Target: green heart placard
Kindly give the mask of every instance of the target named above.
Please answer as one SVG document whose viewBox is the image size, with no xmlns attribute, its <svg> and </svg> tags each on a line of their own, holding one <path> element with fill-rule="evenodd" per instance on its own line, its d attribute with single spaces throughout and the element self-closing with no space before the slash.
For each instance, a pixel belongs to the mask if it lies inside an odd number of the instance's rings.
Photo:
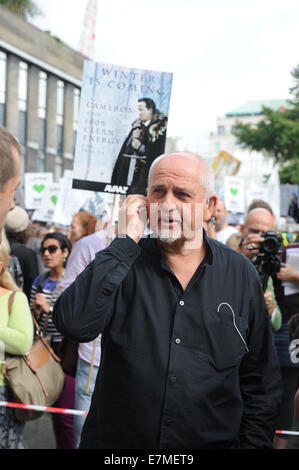
<svg viewBox="0 0 299 470">
<path fill-rule="evenodd" d="M 57 203 L 58 197 L 56 195 L 52 195 L 50 199 L 51 199 L 51 201 L 55 206 Z"/>
<path fill-rule="evenodd" d="M 230 192 L 231 192 L 233 196 L 236 196 L 238 192 L 238 189 L 234 188 L 230 188 Z"/>
<path fill-rule="evenodd" d="M 33 188 L 36 192 L 40 193 L 45 189 L 45 185 L 41 184 L 40 185 L 36 184 L 32 186 L 34 187 Z"/>
</svg>

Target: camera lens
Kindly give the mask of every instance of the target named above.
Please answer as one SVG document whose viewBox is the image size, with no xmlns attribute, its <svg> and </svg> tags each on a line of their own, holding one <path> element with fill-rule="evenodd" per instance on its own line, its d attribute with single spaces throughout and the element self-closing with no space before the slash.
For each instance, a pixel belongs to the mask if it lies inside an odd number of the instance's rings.
<svg viewBox="0 0 299 470">
<path fill-rule="evenodd" d="M 275 252 L 277 249 L 277 242 L 276 238 L 270 237 L 269 237 L 265 239 L 263 243 L 263 247 L 264 251 L 271 253 Z"/>
</svg>

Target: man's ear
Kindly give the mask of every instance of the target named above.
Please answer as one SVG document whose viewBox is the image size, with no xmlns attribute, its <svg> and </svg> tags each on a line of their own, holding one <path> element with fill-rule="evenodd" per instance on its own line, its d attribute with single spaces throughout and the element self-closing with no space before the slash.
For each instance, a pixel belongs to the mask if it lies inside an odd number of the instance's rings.
<svg viewBox="0 0 299 470">
<path fill-rule="evenodd" d="M 204 212 L 204 221 L 208 221 L 212 216 L 215 210 L 215 209 L 218 199 L 216 194 L 212 193 L 206 201 L 206 208 Z"/>
<path fill-rule="evenodd" d="M 240 232 L 243 236 L 244 230 L 244 224 L 240 224 Z"/>
</svg>

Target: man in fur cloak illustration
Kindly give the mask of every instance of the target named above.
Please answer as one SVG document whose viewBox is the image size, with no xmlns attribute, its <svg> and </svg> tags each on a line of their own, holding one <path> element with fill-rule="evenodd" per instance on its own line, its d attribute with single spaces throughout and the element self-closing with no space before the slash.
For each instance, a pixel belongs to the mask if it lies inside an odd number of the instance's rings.
<svg viewBox="0 0 299 470">
<path fill-rule="evenodd" d="M 138 108 L 139 118 L 134 121 L 130 132 L 123 144 L 114 167 L 110 184 L 122 186 L 131 186 L 126 194 L 141 194 L 146 195 L 147 180 L 149 168 L 154 160 L 164 152 L 166 137 L 167 123 L 168 117 L 156 108 L 155 102 L 149 98 L 142 98 L 138 100 Z"/>
</svg>

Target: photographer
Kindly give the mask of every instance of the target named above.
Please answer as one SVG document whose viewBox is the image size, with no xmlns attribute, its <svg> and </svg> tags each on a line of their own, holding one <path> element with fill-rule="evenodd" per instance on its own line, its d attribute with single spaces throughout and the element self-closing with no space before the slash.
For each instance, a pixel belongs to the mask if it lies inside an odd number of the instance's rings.
<svg viewBox="0 0 299 470">
<path fill-rule="evenodd" d="M 239 246 L 239 251 L 256 265 L 256 260 L 259 259 L 260 244 L 266 240 L 260 235 L 269 230 L 273 230 L 275 219 L 273 215 L 266 208 L 255 208 L 249 212 L 244 223 L 240 228 L 242 235 L 242 239 Z M 265 301 L 266 303 L 271 321 L 273 331 L 277 331 L 281 326 L 281 314 L 275 298 L 273 284 L 272 280 L 270 276 L 260 276 L 264 277 L 265 285 L 263 284 Z M 261 279 L 262 285 L 264 281 Z"/>
<path fill-rule="evenodd" d="M 272 295 L 273 302 L 277 301 L 282 317 L 282 324 L 280 328 L 274 332 L 274 340 L 281 368 L 283 383 L 283 396 L 279 420 L 278 421 L 278 429 L 289 430 L 292 428 L 294 413 L 293 408 L 294 398 L 299 382 L 299 365 L 292 362 L 290 356 L 290 340 L 287 323 L 291 316 L 299 311 L 299 294 L 287 296 L 284 293 L 283 281 L 299 282 L 299 273 L 296 273 L 288 264 L 281 264 L 277 273 L 272 273 L 268 280 L 271 284 L 271 277 L 273 281 L 275 295 Z M 261 255 L 260 250 L 261 243 L 265 243 L 265 238 L 261 234 L 274 229 L 275 218 L 266 208 L 257 208 L 250 211 L 247 216 L 244 225 L 240 227 L 243 237 L 238 250 L 255 264 L 256 264 L 257 257 Z M 287 445 L 287 437 L 275 436 L 275 448 L 280 449 L 285 449 Z M 271 296 L 267 294 L 269 283 L 265 294 L 265 298 L 267 305 L 271 302 Z M 267 302 L 266 295 L 269 297 Z"/>
</svg>

